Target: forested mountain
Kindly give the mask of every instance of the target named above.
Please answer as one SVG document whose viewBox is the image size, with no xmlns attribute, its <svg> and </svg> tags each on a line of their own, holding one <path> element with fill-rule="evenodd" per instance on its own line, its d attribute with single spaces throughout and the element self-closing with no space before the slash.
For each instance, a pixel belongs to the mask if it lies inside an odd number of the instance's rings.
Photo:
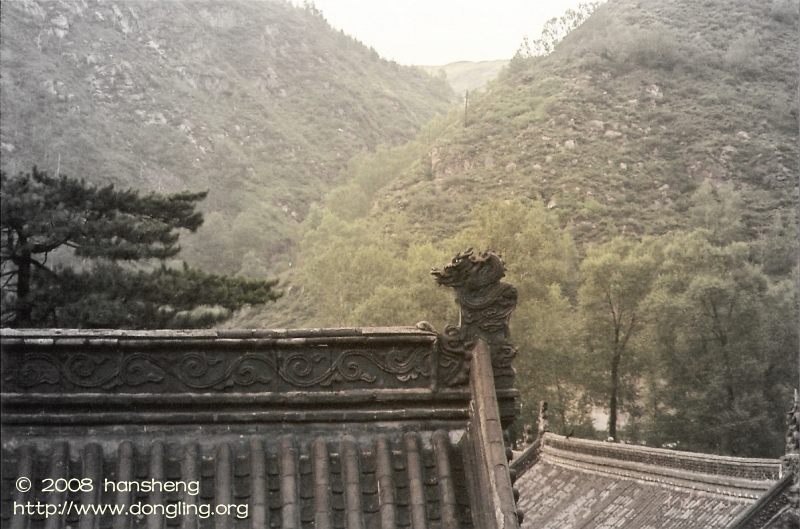
<svg viewBox="0 0 800 529">
<path fill-rule="evenodd" d="M 30 170 L 33 163 L 50 172 L 161 192 L 209 190 L 205 203 L 206 221 L 196 235 L 190 235 L 182 256 L 208 270 L 262 276 L 284 268 L 298 228 L 311 202 L 320 199 L 352 155 L 382 144 L 393 144 L 412 137 L 421 125 L 448 106 L 453 94 L 445 83 L 418 70 L 382 60 L 376 52 L 331 27 L 313 7 L 298 8 L 281 1 L 213 0 L 198 2 L 162 2 L 17 0 L 3 3 L 0 93 L 2 168 L 9 174 Z"/>
<path fill-rule="evenodd" d="M 509 281 L 519 288 L 521 302 L 512 320 L 525 422 L 534 419 L 539 400 L 549 400 L 554 430 L 732 454 L 775 455 L 781 451 L 784 403 L 797 379 L 797 294 L 796 290 L 798 177 L 798 28 L 800 4 L 797 0 L 744 1 L 612 0 L 601 6 L 547 56 L 519 53 L 495 81 L 463 107 L 430 122 L 411 142 L 353 159 L 343 181 L 308 218 L 290 290 L 277 311 L 241 315 L 237 325 L 330 325 L 411 324 L 424 318 L 439 328 L 457 317 L 448 293 L 434 289 L 426 270 L 468 246 L 501 251 L 509 267 Z M 590 419 L 599 410 L 606 410 L 606 427 Z"/>
<path fill-rule="evenodd" d="M 409 242 L 439 241 L 475 224 L 473 210 L 491 201 L 515 200 L 537 202 L 577 241 L 581 255 L 586 244 L 604 242 L 616 236 L 662 235 L 683 228 L 727 228 L 733 238 L 764 243 L 771 234 L 792 241 L 797 232 L 798 90 L 797 65 L 798 0 L 730 2 L 718 0 L 700 2 L 615 0 L 603 5 L 545 58 L 518 54 L 485 93 L 474 95 L 468 109 L 454 108 L 447 117 L 431 120 L 411 142 L 352 159 L 341 186 L 334 188 L 306 225 L 306 256 L 318 254 L 326 240 L 319 232 L 328 222 L 343 222 L 334 245 L 347 244 L 347 227 L 353 227 L 354 248 L 366 240 L 356 227 L 382 234 L 406 247 Z M 783 255 L 774 272 L 786 275 L 792 258 Z"/>
</svg>

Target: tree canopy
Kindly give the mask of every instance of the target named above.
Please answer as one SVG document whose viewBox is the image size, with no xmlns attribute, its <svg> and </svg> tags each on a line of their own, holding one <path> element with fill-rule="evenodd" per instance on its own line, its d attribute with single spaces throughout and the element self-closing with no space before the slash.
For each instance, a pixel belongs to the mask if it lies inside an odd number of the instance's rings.
<svg viewBox="0 0 800 529">
<path fill-rule="evenodd" d="M 792 220 L 778 214 L 755 241 L 742 220 L 744 212 L 740 193 L 728 185 L 701 185 L 686 208 L 692 228 L 648 237 L 620 236 L 589 246 L 579 246 L 550 210 L 537 200 L 490 200 L 465 213 L 464 228 L 446 238 L 419 240 L 404 223 L 394 230 L 366 217 L 339 215 L 334 207 L 311 214 L 299 260 L 302 268 L 303 304 L 314 307 L 315 325 L 389 325 L 427 320 L 439 329 L 458 318 L 449 292 L 431 288 L 427 270 L 431 263 L 444 262 L 457 251 L 469 246 L 500 251 L 508 267 L 508 281 L 518 289 L 520 302 L 511 319 L 511 335 L 520 352 L 514 362 L 522 405 L 520 425 L 535 420 L 541 400 L 549 403 L 550 428 L 555 432 L 722 453 L 768 457 L 780 453 L 784 400 L 797 376 L 797 294 L 794 282 L 788 278 L 796 251 L 796 229 Z"/>
<path fill-rule="evenodd" d="M 777 284 L 770 288 L 770 281 L 759 266 L 750 262 L 748 245 L 744 243 L 714 244 L 714 236 L 705 229 L 691 232 L 675 234 L 665 246 L 660 272 L 644 303 L 647 311 L 658 318 L 649 325 L 647 345 L 656 358 L 652 370 L 658 377 L 650 383 L 658 395 L 658 405 L 650 410 L 654 432 L 703 450 L 742 455 L 757 455 L 759 447 L 780 446 L 780 440 L 774 433 L 783 426 L 771 417 L 766 404 L 779 409 L 789 391 L 788 376 L 792 371 L 791 339 L 778 344 L 771 333 L 789 333 L 787 317 L 791 312 L 791 298 L 791 285 Z M 773 393 L 781 385 L 784 390 Z"/>
<path fill-rule="evenodd" d="M 167 195 L 95 186 L 68 176 L 52 177 L 34 167 L 32 172 L 11 177 L 1 172 L 0 199 L 3 203 L 0 218 L 2 245 L 2 323 L 19 327 L 30 326 L 120 327 L 137 328 L 206 325 L 222 319 L 243 305 L 264 303 L 278 298 L 274 280 L 249 280 L 206 273 L 186 266 L 169 266 L 164 260 L 178 255 L 180 230 L 195 231 L 203 222 L 202 214 L 196 210 L 197 204 L 206 196 L 205 192 L 184 192 Z M 59 264 L 47 264 L 52 254 L 59 254 Z"/>
<path fill-rule="evenodd" d="M 617 441 L 618 414 L 626 380 L 630 381 L 632 348 L 629 342 L 640 331 L 644 319 L 640 305 L 647 294 L 656 271 L 655 260 L 652 249 L 645 243 L 616 238 L 606 244 L 590 249 L 581 266 L 582 284 L 578 295 L 586 331 L 585 335 L 587 351 L 590 356 L 598 356 L 600 360 L 594 372 L 599 376 L 606 378 L 606 384 L 600 384 L 605 389 L 599 393 L 607 395 L 609 412 L 608 435 Z"/>
</svg>

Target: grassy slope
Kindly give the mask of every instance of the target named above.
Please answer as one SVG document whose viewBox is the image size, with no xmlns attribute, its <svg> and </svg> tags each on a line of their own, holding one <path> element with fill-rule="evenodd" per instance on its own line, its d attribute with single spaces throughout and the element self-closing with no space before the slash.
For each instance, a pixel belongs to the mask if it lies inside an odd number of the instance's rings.
<svg viewBox="0 0 800 529">
<path fill-rule="evenodd" d="M 236 271 L 249 258 L 252 273 L 272 273 L 285 266 L 298 228 L 311 202 L 322 197 L 351 156 L 386 142 L 397 143 L 414 135 L 421 125 L 448 106 L 452 94 L 446 84 L 417 70 L 381 60 L 375 52 L 332 28 L 317 14 L 282 2 L 221 1 L 197 2 L 98 2 L 90 0 L 60 3 L 38 0 L 3 3 L 1 64 L 2 168 L 10 172 L 29 170 L 31 165 L 96 181 L 163 191 L 188 188 L 211 190 L 203 207 L 210 214 L 199 234 L 188 238 L 187 257 L 211 270 Z"/>
</svg>

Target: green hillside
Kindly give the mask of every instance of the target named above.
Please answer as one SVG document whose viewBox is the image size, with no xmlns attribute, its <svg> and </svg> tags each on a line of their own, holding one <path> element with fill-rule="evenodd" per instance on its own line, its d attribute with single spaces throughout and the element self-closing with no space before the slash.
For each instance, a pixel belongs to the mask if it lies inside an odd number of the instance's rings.
<svg viewBox="0 0 800 529">
<path fill-rule="evenodd" d="M 0 93 L 2 168 L 13 175 L 36 164 L 38 168 L 104 183 L 163 191 L 208 189 L 205 226 L 188 238 L 183 256 L 209 270 L 264 275 L 285 268 L 301 222 L 313 201 L 320 199 L 353 154 L 409 139 L 435 114 L 446 109 L 453 95 L 448 85 L 417 70 L 380 59 L 377 53 L 342 33 L 333 30 L 313 7 L 302 9 L 283 1 L 125 2 L 21 0 L 3 3 Z"/>
<path fill-rule="evenodd" d="M 581 241 L 599 240 L 618 233 L 661 233 L 684 224 L 688 196 L 704 181 L 734 183 L 746 201 L 749 226 L 755 235 L 779 208 L 791 213 L 797 202 L 798 117 L 797 98 L 797 2 L 743 2 L 709 1 L 696 3 L 623 0 L 602 5 L 586 23 L 568 36 L 553 54 L 543 58 L 515 59 L 501 81 L 473 99 L 465 127 L 461 113 L 451 116 L 442 133 L 429 140 L 423 135 L 419 158 L 396 172 L 378 196 L 373 210 L 378 217 L 398 213 L 401 218 L 425 220 L 411 223 L 427 236 L 443 235 L 467 221 L 468 205 L 494 198 L 527 197 L 544 201 Z"/>
</svg>

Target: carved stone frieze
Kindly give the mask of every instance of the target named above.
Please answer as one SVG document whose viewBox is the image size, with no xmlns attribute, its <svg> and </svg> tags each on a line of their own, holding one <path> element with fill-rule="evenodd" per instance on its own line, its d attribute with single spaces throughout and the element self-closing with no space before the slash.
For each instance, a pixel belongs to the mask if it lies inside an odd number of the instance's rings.
<svg viewBox="0 0 800 529">
<path fill-rule="evenodd" d="M 4 356 L 3 382 L 9 391 L 66 392 L 94 390 L 184 392 L 233 389 L 237 391 L 271 391 L 322 388 L 334 386 L 346 389 L 364 387 L 406 387 L 410 385 L 428 386 L 431 375 L 432 346 L 426 345 L 405 347 L 318 349 L 295 349 L 229 353 L 224 351 L 139 352 L 65 351 Z"/>
</svg>

